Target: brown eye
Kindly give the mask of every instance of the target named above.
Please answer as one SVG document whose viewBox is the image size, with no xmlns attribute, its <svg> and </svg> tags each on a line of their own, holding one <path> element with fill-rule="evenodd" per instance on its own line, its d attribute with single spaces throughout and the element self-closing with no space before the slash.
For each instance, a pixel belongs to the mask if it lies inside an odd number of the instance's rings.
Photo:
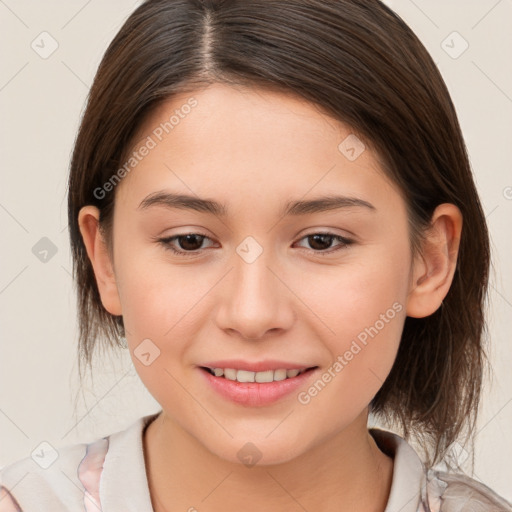
<svg viewBox="0 0 512 512">
<path fill-rule="evenodd" d="M 313 233 L 302 238 L 301 240 L 307 240 L 310 247 L 316 254 L 329 254 L 345 248 L 354 242 L 353 241 L 342 236 L 331 233 Z M 334 241 L 341 242 L 331 250 L 330 249 Z"/>
<path fill-rule="evenodd" d="M 188 233 L 170 237 L 158 239 L 158 242 L 163 245 L 165 249 L 169 250 L 176 254 L 186 256 L 195 256 L 197 251 L 201 251 L 204 240 L 210 238 L 205 235 L 200 233 Z"/>
<path fill-rule="evenodd" d="M 324 250 L 330 248 L 331 245 L 334 239 L 334 237 L 330 235 L 322 234 L 314 234 L 307 237 L 311 247 L 316 250 Z"/>
<path fill-rule="evenodd" d="M 200 249 L 203 241 L 205 237 L 201 235 L 193 234 L 189 234 L 185 235 L 181 235 L 176 237 L 176 239 L 180 248 L 186 251 L 194 251 Z"/>
</svg>

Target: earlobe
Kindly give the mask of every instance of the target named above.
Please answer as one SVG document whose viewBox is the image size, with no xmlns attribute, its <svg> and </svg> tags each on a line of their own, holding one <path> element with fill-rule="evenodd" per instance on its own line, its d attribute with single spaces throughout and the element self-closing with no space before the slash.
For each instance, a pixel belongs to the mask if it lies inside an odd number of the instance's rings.
<svg viewBox="0 0 512 512">
<path fill-rule="evenodd" d="M 107 247 L 99 227 L 99 209 L 93 206 L 89 205 L 82 208 L 79 213 L 78 221 L 85 247 L 93 268 L 102 303 L 106 310 L 113 315 L 119 316 L 122 315 L 120 301 L 113 267 L 113 263 L 110 258 Z"/>
<path fill-rule="evenodd" d="M 461 212 L 454 204 L 444 203 L 437 207 L 432 217 L 431 225 L 421 255 L 417 257 L 413 264 L 412 276 L 406 311 L 407 316 L 418 318 L 426 317 L 434 313 L 440 306 L 451 286 L 456 267 L 463 221 Z"/>
</svg>

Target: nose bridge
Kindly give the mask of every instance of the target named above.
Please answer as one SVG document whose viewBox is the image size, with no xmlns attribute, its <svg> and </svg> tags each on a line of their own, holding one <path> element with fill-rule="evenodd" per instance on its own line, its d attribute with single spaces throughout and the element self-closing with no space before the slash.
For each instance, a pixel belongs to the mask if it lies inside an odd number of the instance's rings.
<svg viewBox="0 0 512 512">
<path fill-rule="evenodd" d="M 234 268 L 229 279 L 229 288 L 219 311 L 218 323 L 220 328 L 238 331 L 241 336 L 248 339 L 255 339 L 263 337 L 267 331 L 282 328 L 287 328 L 293 317 L 290 304 L 283 293 L 283 285 L 275 275 L 277 264 L 271 250 L 267 250 L 252 237 L 247 237 L 236 249 L 236 253 L 233 257 Z"/>
</svg>

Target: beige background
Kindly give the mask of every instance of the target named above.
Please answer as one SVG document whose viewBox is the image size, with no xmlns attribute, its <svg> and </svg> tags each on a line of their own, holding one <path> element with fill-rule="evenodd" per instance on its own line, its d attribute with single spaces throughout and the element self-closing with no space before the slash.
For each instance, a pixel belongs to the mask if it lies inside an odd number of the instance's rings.
<svg viewBox="0 0 512 512">
<path fill-rule="evenodd" d="M 137 418 L 160 408 L 141 384 L 125 352 L 120 359 L 104 357 L 96 365 L 94 385 L 87 379 L 74 411 L 77 388 L 75 299 L 70 274 L 71 265 L 66 216 L 66 182 L 69 157 L 86 95 L 103 52 L 118 29 L 139 2 L 112 0 L 49 0 L 37 2 L 25 0 L 0 0 L 0 39 L 3 52 L 0 76 L 1 154 L 0 220 L 2 244 L 0 271 L 0 467 L 29 454 L 44 440 L 55 446 L 95 439 L 124 428 Z M 512 371 L 512 281 L 510 259 L 512 252 L 510 229 L 512 218 L 512 57 L 512 0 L 392 0 L 387 3 L 401 15 L 425 44 L 442 72 L 456 105 L 491 232 L 496 274 L 492 277 L 489 323 L 492 346 L 493 383 L 486 386 L 477 439 L 475 476 L 512 501 Z M 46 263 L 39 260 L 31 250 L 44 236 L 51 240 L 56 254 L 49 252 Z M 39 53 L 51 50 L 54 43 L 59 47 L 45 59 Z"/>
</svg>

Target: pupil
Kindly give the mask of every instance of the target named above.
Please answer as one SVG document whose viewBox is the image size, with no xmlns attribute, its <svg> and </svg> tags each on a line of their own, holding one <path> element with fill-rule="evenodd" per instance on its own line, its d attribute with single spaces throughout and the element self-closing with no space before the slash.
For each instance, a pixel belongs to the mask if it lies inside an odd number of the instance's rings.
<svg viewBox="0 0 512 512">
<path fill-rule="evenodd" d="M 315 241 L 312 244 L 310 239 L 310 244 L 312 248 L 315 248 L 315 245 L 319 240 L 320 244 L 320 247 L 316 247 L 318 249 L 324 249 L 329 248 L 332 237 L 331 235 L 325 234 L 317 234 L 313 235 L 310 235 L 309 238 Z"/>
<path fill-rule="evenodd" d="M 204 238 L 202 235 L 188 234 L 180 237 L 180 247 L 185 250 L 195 251 L 199 249 Z M 332 235 L 324 234 L 315 234 L 308 237 L 312 248 L 320 250 L 326 249 L 330 247 L 332 240 Z"/>
<path fill-rule="evenodd" d="M 180 237 L 180 244 L 179 244 L 181 248 L 187 250 L 191 250 L 191 251 L 199 249 L 201 245 L 202 241 L 204 237 L 200 235 L 189 234 Z M 199 241 L 199 247 L 196 247 L 193 245 L 197 245 L 197 239 L 201 239 Z M 192 247 L 187 243 L 191 240 L 192 240 Z M 182 243 L 183 239 L 185 239 L 185 243 Z M 196 243 L 194 244 L 194 239 L 196 239 Z"/>
</svg>

